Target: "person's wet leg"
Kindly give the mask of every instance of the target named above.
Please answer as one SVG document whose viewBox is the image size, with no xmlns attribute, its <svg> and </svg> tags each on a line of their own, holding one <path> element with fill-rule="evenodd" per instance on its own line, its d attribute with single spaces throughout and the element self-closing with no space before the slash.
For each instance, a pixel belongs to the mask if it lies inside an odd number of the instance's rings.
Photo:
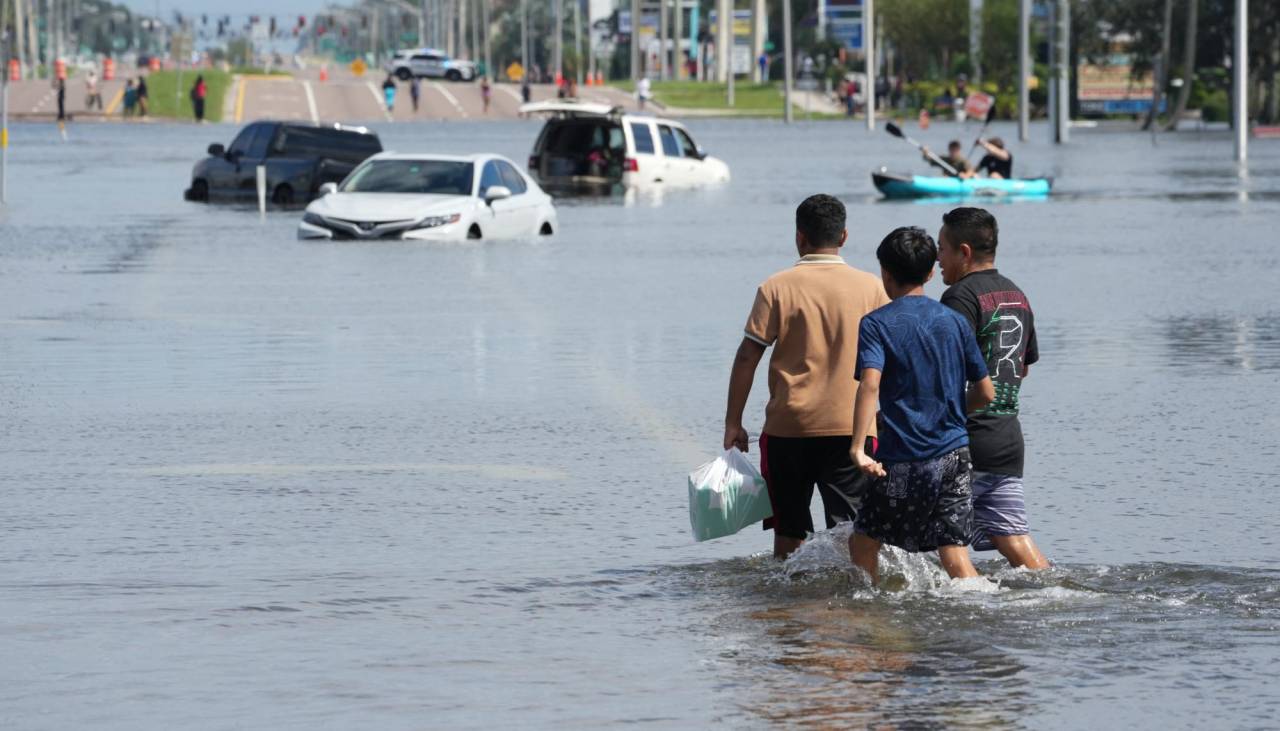
<svg viewBox="0 0 1280 731">
<path fill-rule="evenodd" d="M 878 586 L 878 555 L 881 546 L 880 542 L 868 536 L 856 533 L 849 538 L 850 556 L 854 565 L 866 572 L 870 578 L 873 586 Z"/>
<path fill-rule="evenodd" d="M 1015 568 L 1024 567 L 1031 570 L 1041 570 L 1049 568 L 1050 564 L 1040 551 L 1029 535 L 1013 535 L 1009 536 L 990 536 L 991 542 L 997 549 L 1009 562 L 1011 566 Z"/>
<path fill-rule="evenodd" d="M 967 546 L 956 545 L 938 547 L 939 557 L 943 567 L 951 578 L 973 578 L 979 575 L 970 560 Z"/>
</svg>

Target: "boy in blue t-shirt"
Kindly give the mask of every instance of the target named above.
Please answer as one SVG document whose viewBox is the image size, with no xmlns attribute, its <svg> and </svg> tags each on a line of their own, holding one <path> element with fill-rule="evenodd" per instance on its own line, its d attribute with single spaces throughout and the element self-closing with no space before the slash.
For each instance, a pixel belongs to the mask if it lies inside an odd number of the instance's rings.
<svg viewBox="0 0 1280 731">
<path fill-rule="evenodd" d="M 856 371 L 860 382 L 855 401 L 852 459 L 861 470 L 880 479 L 865 494 L 851 546 L 852 560 L 878 584 L 878 554 L 882 542 L 913 552 L 938 551 L 943 567 L 953 579 L 978 576 L 966 552 L 973 523 L 966 414 L 984 407 L 994 399 L 994 388 L 970 325 L 953 310 L 923 295 L 923 286 L 932 276 L 938 248 L 924 229 L 904 227 L 892 231 L 876 249 L 885 289 L 892 301 L 864 316 L 860 325 Z M 882 409 L 876 460 L 866 454 L 863 446 L 876 414 L 877 402 Z"/>
</svg>

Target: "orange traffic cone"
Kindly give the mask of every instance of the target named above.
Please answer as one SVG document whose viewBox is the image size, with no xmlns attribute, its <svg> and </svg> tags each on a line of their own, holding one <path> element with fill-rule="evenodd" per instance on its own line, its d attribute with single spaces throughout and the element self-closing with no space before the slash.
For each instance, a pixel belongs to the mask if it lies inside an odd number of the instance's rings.
<svg viewBox="0 0 1280 731">
<path fill-rule="evenodd" d="M 319 74 L 319 81 L 323 82 L 327 81 L 328 77 L 327 64 L 325 64 L 320 67 Z"/>
</svg>

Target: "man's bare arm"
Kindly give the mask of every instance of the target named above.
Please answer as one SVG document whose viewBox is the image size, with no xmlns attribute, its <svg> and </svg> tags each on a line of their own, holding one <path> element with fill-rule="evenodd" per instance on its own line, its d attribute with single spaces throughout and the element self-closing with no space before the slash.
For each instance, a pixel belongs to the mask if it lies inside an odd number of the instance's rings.
<svg viewBox="0 0 1280 731">
<path fill-rule="evenodd" d="M 995 393 L 994 386 L 989 375 L 978 382 L 971 384 L 967 392 L 966 403 L 968 413 L 973 413 L 980 410 L 990 404 L 995 398 Z"/>
<path fill-rule="evenodd" d="M 767 348 L 745 336 L 736 353 L 731 370 L 725 419 L 724 450 L 735 446 L 744 452 L 748 452 L 748 435 L 742 424 L 743 415 L 758 364 Z"/>
<path fill-rule="evenodd" d="M 878 406 L 879 389 L 881 378 L 881 370 L 867 368 L 862 371 L 855 400 L 854 417 L 854 434 L 850 452 L 852 460 L 857 467 L 866 473 L 875 476 L 883 476 L 885 472 L 883 466 L 864 451 L 864 446 L 873 424 Z"/>
</svg>

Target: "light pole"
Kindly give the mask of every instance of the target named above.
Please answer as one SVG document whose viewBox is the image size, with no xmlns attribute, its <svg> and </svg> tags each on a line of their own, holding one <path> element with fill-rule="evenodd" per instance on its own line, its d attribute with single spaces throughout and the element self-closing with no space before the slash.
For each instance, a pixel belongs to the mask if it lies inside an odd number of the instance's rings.
<svg viewBox="0 0 1280 731">
<path fill-rule="evenodd" d="M 863 7 L 863 42 L 865 50 L 866 78 L 864 93 L 866 108 L 866 124 L 868 131 L 873 131 L 875 127 L 876 83 L 876 54 L 874 30 L 874 17 L 873 0 L 864 0 Z"/>
<path fill-rule="evenodd" d="M 1019 76 L 1018 91 L 1019 137 L 1020 141 L 1025 142 L 1029 140 L 1029 120 L 1030 116 L 1028 78 L 1030 74 L 1030 49 L 1029 44 L 1031 5 L 1032 0 L 1019 0 Z"/>
<path fill-rule="evenodd" d="M 1233 77 L 1234 134 L 1234 160 L 1239 163 L 1244 163 L 1247 159 L 1248 109 L 1247 64 L 1248 37 L 1247 16 L 1247 0 L 1235 0 L 1235 36 L 1232 73 Z"/>
<path fill-rule="evenodd" d="M 789 124 L 793 121 L 792 106 L 793 64 L 792 33 L 792 23 L 791 0 L 783 0 L 783 33 L 784 89 L 784 122 Z"/>
</svg>

